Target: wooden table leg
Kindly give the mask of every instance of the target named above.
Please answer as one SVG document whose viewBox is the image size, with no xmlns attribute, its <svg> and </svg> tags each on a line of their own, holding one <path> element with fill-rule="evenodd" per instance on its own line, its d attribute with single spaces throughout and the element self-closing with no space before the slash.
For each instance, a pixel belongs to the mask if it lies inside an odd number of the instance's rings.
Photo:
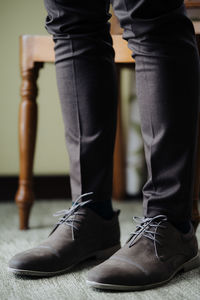
<svg viewBox="0 0 200 300">
<path fill-rule="evenodd" d="M 195 164 L 195 169 L 194 186 L 193 199 L 192 218 L 192 222 L 195 230 L 196 230 L 200 221 L 199 209 L 198 208 L 199 201 L 200 183 L 200 117 L 199 115 L 198 127 L 197 148 Z"/>
<path fill-rule="evenodd" d="M 192 217 L 192 221 L 195 231 L 196 231 L 200 221 L 200 216 L 198 207 L 199 203 L 200 184 L 200 116 L 199 114 L 198 127 L 197 146 L 196 156 L 195 163 L 194 185 L 193 198 Z M 200 35 L 198 34 L 196 34 L 196 39 L 199 52 L 200 55 Z"/>
<path fill-rule="evenodd" d="M 39 70 L 42 65 L 41 63 L 35 63 L 31 69 L 22 68 L 21 73 L 22 78 L 21 93 L 21 100 L 19 112 L 19 140 L 20 162 L 20 167 L 19 186 L 15 198 L 19 210 L 20 226 L 19 224 L 20 229 L 27 229 L 28 225 L 30 210 L 34 200 L 34 196 L 32 182 L 32 177 L 33 163 L 35 146 L 37 123 L 37 105 L 36 101 L 37 93 L 37 85 L 36 83 L 38 75 Z"/>
<path fill-rule="evenodd" d="M 113 198 L 117 200 L 121 200 L 125 198 L 125 151 L 122 126 L 121 107 L 121 99 L 120 78 L 120 67 L 121 66 L 117 65 L 118 88 L 118 109 L 117 124 L 117 128 L 115 144 L 114 155 L 114 162 L 113 183 Z"/>
</svg>

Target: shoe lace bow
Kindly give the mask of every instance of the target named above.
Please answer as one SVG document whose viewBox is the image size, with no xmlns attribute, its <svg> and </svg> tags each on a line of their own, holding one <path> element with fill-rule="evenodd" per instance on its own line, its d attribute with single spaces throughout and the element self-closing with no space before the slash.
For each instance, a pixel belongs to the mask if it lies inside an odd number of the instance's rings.
<svg viewBox="0 0 200 300">
<path fill-rule="evenodd" d="M 81 194 L 73 203 L 73 204 L 70 209 L 57 211 L 53 216 L 57 217 L 58 216 L 62 216 L 58 221 L 53 229 L 49 235 L 50 236 L 56 229 L 59 225 L 64 224 L 70 226 L 72 230 L 72 238 L 74 241 L 74 229 L 77 229 L 78 231 L 78 228 L 75 223 L 80 223 L 81 221 L 75 218 L 78 215 L 82 215 L 86 214 L 84 212 L 80 212 L 79 209 L 87 204 L 93 200 L 91 199 L 84 201 L 79 202 L 79 200 L 86 196 L 93 194 L 93 192 L 89 192 L 87 193 Z"/>
<path fill-rule="evenodd" d="M 156 243 L 160 244 L 161 245 L 162 244 L 160 240 L 159 241 L 159 237 L 163 237 L 163 236 L 159 231 L 158 233 L 158 228 L 165 228 L 167 227 L 161 223 L 168 221 L 167 220 L 167 216 L 165 215 L 158 215 L 156 216 L 151 218 L 139 217 L 133 217 L 133 221 L 140 224 L 136 225 L 136 230 L 130 234 L 130 236 L 128 240 L 127 239 L 127 243 L 130 242 L 128 247 L 132 247 L 136 242 L 139 239 L 143 236 L 153 241 L 156 255 L 158 257 L 157 249 L 156 247 Z"/>
</svg>

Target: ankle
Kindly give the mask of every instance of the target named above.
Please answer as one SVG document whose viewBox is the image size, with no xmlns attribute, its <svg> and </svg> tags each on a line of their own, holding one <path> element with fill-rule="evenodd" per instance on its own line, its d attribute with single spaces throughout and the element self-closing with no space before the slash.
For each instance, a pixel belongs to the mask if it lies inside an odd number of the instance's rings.
<svg viewBox="0 0 200 300">
<path fill-rule="evenodd" d="M 183 222 L 175 224 L 174 225 L 178 230 L 185 234 L 187 234 L 190 230 L 192 225 L 190 221 L 187 221 Z"/>
<path fill-rule="evenodd" d="M 105 200 L 107 201 L 91 202 L 86 206 L 88 207 L 98 215 L 104 219 L 108 220 L 112 218 L 114 214 L 113 207 L 112 209 L 112 204 L 111 200 Z"/>
</svg>

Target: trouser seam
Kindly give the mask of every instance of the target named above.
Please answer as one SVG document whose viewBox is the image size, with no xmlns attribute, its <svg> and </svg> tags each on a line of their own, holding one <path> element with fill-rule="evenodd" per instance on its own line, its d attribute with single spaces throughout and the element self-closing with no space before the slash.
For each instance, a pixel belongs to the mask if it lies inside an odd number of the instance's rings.
<svg viewBox="0 0 200 300">
<path fill-rule="evenodd" d="M 79 135 L 78 137 L 79 141 L 79 150 L 78 152 L 79 158 L 78 158 L 80 163 L 79 164 L 79 172 L 80 190 L 80 194 L 82 194 L 82 186 L 81 169 L 81 136 L 81 132 L 80 115 L 79 111 L 78 96 L 77 88 L 76 75 L 76 71 L 75 60 L 76 59 L 72 58 L 72 62 L 73 80 L 73 86 L 75 98 L 76 109 L 77 119 Z M 73 44 L 73 39 L 71 39 L 71 47 L 72 53 L 74 53 Z"/>
<path fill-rule="evenodd" d="M 156 191 L 156 189 L 153 178 L 152 157 L 152 148 L 153 140 L 155 135 L 152 123 L 151 110 L 150 108 L 150 125 L 152 137 L 152 140 L 149 147 L 149 160 L 148 162 L 150 166 L 150 174 L 151 178 L 152 186 L 154 190 L 155 193 Z M 144 62 L 144 58 L 141 54 L 141 60 L 144 72 L 145 80 L 148 91 L 149 89 L 149 95 L 150 93 L 150 88 L 148 83 L 148 79 L 146 75 L 146 70 Z M 143 199 L 143 207 L 144 205 L 144 200 L 147 201 L 147 202 L 144 208 L 145 210 L 144 214 L 148 214 L 148 203 L 150 199 Z M 140 51 L 140 47 L 142 46 L 139 46 L 139 53 Z M 150 198 L 152 196 L 151 194 Z"/>
</svg>

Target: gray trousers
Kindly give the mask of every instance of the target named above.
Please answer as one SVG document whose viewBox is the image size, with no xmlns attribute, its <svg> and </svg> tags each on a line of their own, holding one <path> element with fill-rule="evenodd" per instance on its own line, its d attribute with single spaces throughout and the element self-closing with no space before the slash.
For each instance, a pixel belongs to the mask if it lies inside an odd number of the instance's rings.
<svg viewBox="0 0 200 300">
<path fill-rule="evenodd" d="M 193 189 L 199 100 L 199 59 L 193 25 L 187 16 L 183 0 L 113 0 L 112 5 L 124 31 L 123 38 L 126 39 L 136 61 L 136 85 L 140 111 L 142 133 L 144 142 L 146 163 L 148 171 L 148 178 L 143 188 L 144 216 L 151 217 L 157 214 L 166 214 L 173 223 L 179 223 L 187 221 L 191 218 L 192 194 Z M 72 194 L 73 199 L 85 192 L 94 192 L 93 201 L 110 201 L 112 189 L 113 154 L 116 126 L 117 96 L 117 87 L 112 40 L 109 31 L 110 27 L 109 0 L 44 0 L 46 8 L 48 13 L 45 26 L 48 32 L 54 36 L 55 48 L 57 82 L 64 122 L 66 140 L 70 161 L 70 171 Z"/>
</svg>

